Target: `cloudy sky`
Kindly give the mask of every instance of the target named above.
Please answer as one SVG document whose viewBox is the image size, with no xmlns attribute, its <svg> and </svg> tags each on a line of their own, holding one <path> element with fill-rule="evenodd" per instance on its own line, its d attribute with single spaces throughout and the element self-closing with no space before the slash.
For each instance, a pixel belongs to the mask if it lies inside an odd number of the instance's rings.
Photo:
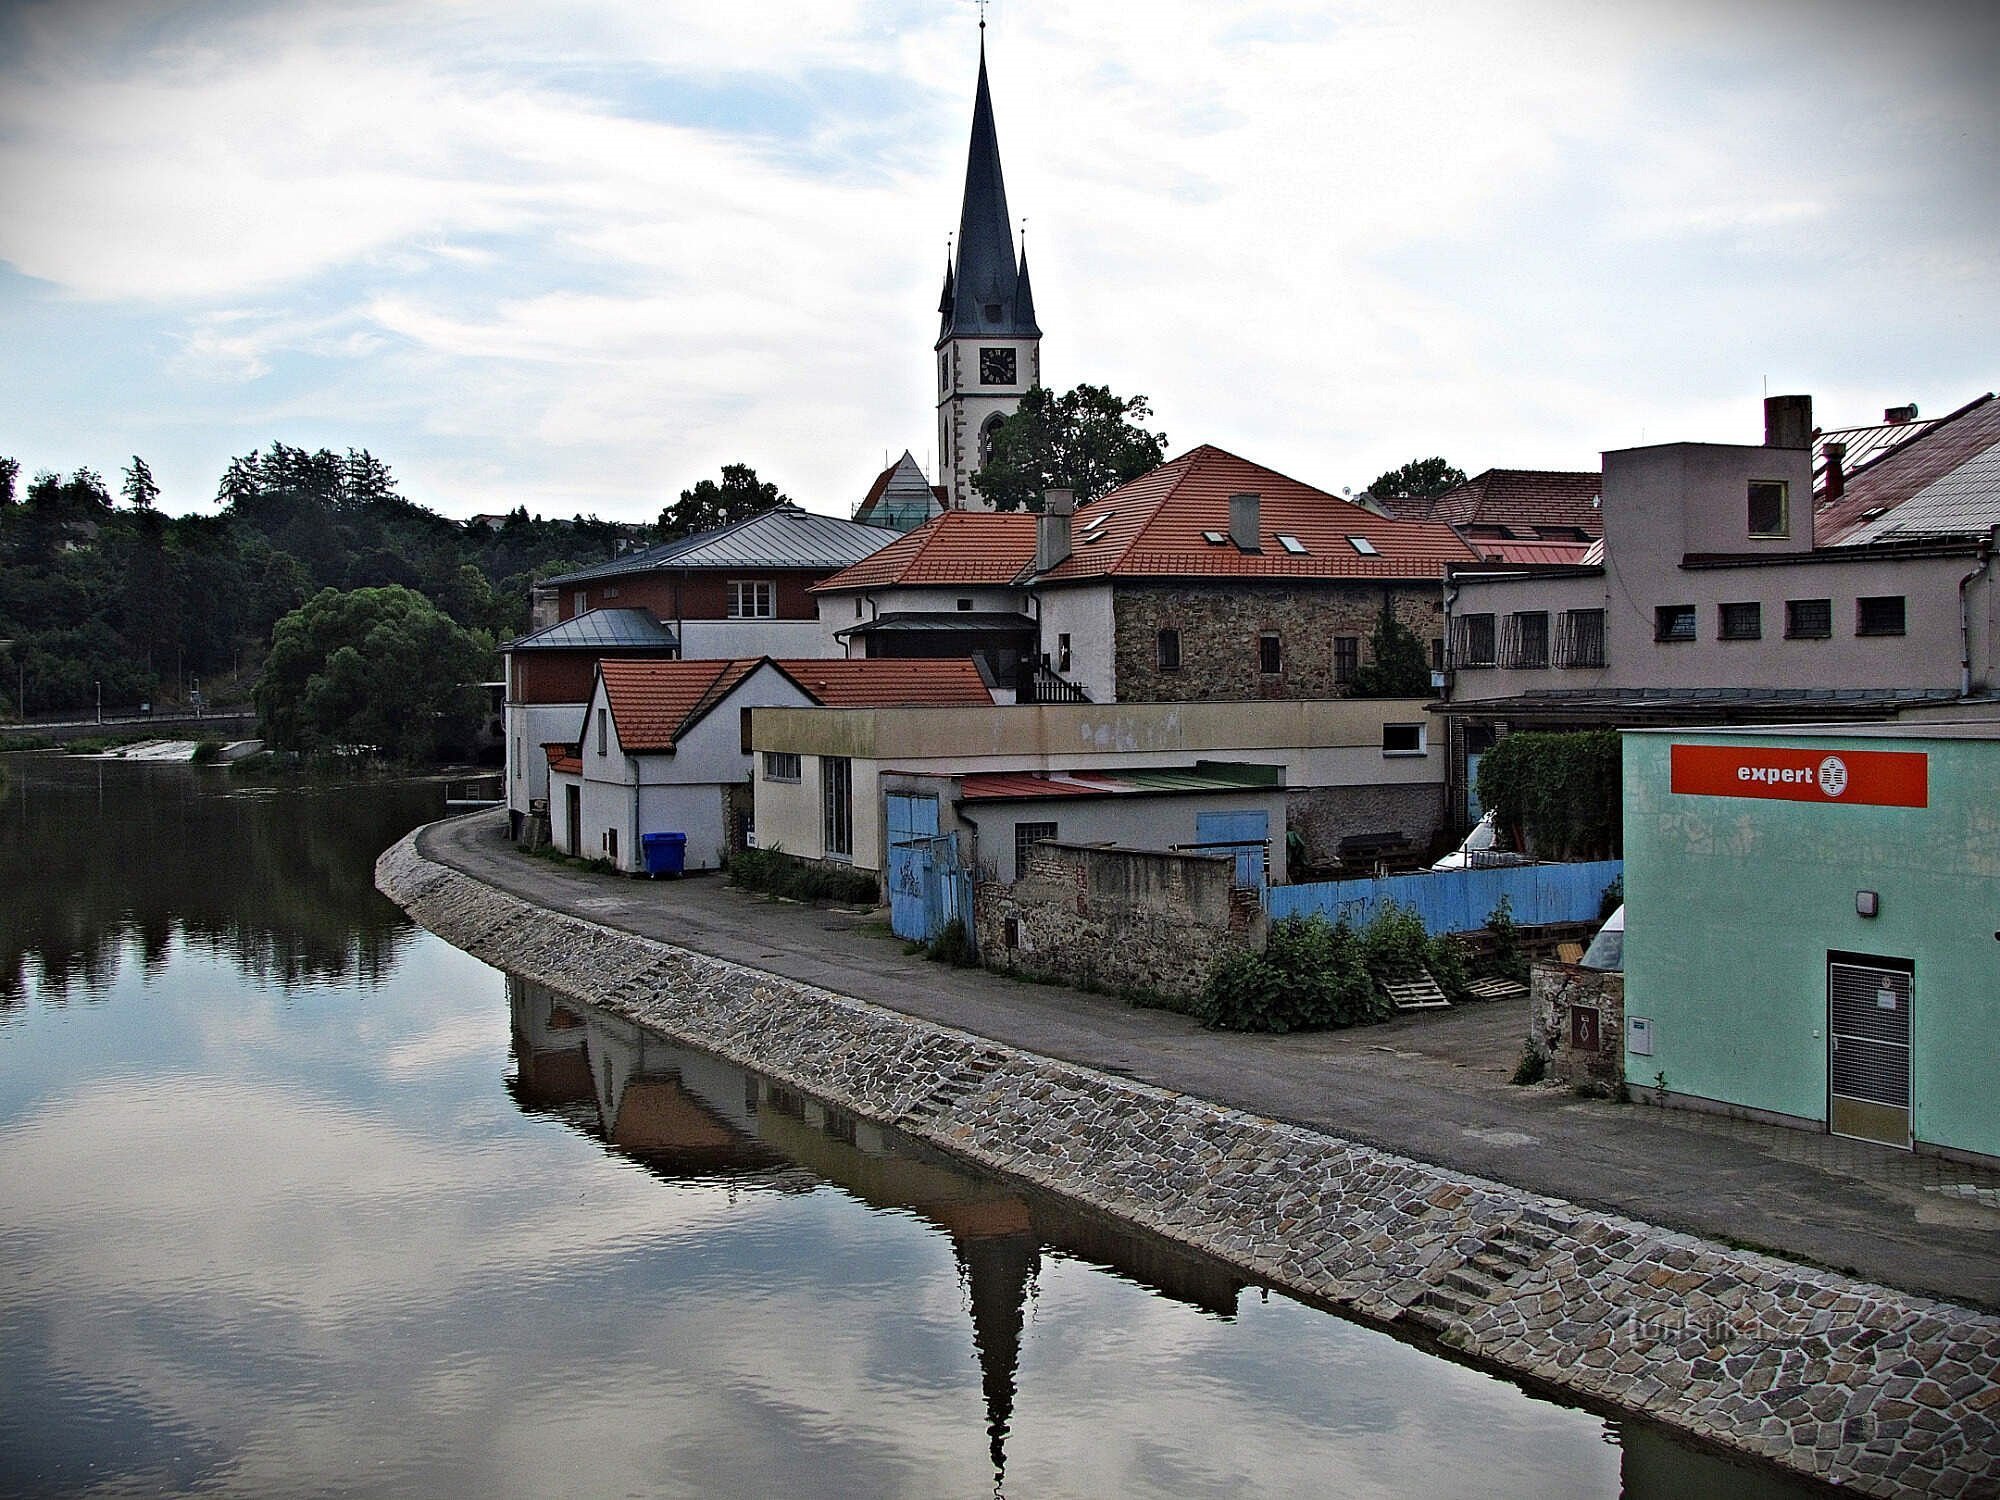
<svg viewBox="0 0 2000 1500">
<path fill-rule="evenodd" d="M 971 0 L 578 0 L 352 0 L 57 0 L 0 7 L 0 448 L 30 470 L 150 462 L 174 511 L 206 505 L 228 456 L 274 441 L 375 451 L 414 497 L 454 515 L 512 507 L 640 520 L 724 462 L 746 461 L 811 509 L 844 512 L 903 447 L 933 464 L 932 345 L 946 234 L 955 227 L 978 49 Z M 1811 391 L 1823 424 L 1863 422 L 1906 400 L 1942 413 L 1997 383 L 2000 7 L 1821 3 L 1118 3 L 994 0 L 986 39 L 1011 207 L 1026 223 L 1049 383 L 1147 393 L 1174 451 L 1210 441 L 1337 491 L 1414 456 L 1440 452 L 1461 466 L 1593 467 L 1599 449 L 1670 440 L 1757 441 L 1763 391 Z"/>
</svg>

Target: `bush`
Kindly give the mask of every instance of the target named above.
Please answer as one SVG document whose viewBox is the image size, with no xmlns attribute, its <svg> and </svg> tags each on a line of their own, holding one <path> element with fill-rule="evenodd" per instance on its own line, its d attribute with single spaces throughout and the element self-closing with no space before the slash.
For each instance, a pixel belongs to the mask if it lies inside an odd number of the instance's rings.
<svg viewBox="0 0 2000 1500">
<path fill-rule="evenodd" d="M 1618 853 L 1622 836 L 1622 767 L 1620 739 L 1616 730 L 1563 733 L 1523 732 L 1507 736 L 1481 757 L 1476 787 L 1481 804 L 1496 811 L 1496 822 L 1517 836 L 1516 847 L 1531 845 L 1539 858 L 1588 858 Z"/>
<path fill-rule="evenodd" d="M 975 966 L 977 959 L 969 933 L 962 918 L 954 918 L 922 949 L 929 959 L 950 964 L 954 969 Z"/>
<path fill-rule="evenodd" d="M 1528 1086 L 1541 1082 L 1546 1074 L 1547 1060 L 1531 1040 L 1526 1044 L 1510 1081 L 1516 1086 Z"/>
<path fill-rule="evenodd" d="M 1600 900 L 1599 921 L 1607 919 L 1624 903 L 1624 890 L 1622 876 L 1615 878 L 1605 887 Z"/>
<path fill-rule="evenodd" d="M 215 739 L 203 739 L 197 744 L 192 756 L 193 764 L 209 764 L 215 762 L 223 749 L 223 742 Z"/>
<path fill-rule="evenodd" d="M 1512 918 L 1510 900 L 1504 896 L 1486 920 L 1490 941 L 1482 967 L 1487 975 L 1510 979 L 1525 985 L 1530 981 L 1530 966 L 1521 945 L 1518 926 Z"/>
<path fill-rule="evenodd" d="M 875 877 L 864 872 L 839 869 L 794 857 L 774 848 L 745 850 L 730 856 L 725 865 L 726 876 L 733 885 L 793 900 L 872 905 L 877 902 L 878 889 Z"/>
<path fill-rule="evenodd" d="M 1333 925 L 1318 916 L 1282 920 L 1272 925 L 1264 953 L 1234 951 L 1213 970 L 1192 1013 L 1212 1029 L 1272 1032 L 1346 1027 L 1381 1018 L 1384 1008 L 1360 956 L 1354 932 L 1345 921 Z"/>
</svg>

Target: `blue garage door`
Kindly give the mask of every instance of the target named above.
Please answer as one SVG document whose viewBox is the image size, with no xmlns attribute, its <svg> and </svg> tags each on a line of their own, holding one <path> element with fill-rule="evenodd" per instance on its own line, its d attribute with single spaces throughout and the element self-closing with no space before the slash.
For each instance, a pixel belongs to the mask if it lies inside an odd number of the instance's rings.
<svg viewBox="0 0 2000 1500">
<path fill-rule="evenodd" d="M 1205 847 L 1206 852 L 1231 853 L 1231 844 L 1241 844 L 1232 851 L 1236 854 L 1235 884 L 1245 887 L 1261 887 L 1266 883 L 1265 844 L 1268 837 L 1268 815 L 1264 810 L 1250 811 L 1201 813 L 1197 815 L 1197 842 Z"/>
</svg>

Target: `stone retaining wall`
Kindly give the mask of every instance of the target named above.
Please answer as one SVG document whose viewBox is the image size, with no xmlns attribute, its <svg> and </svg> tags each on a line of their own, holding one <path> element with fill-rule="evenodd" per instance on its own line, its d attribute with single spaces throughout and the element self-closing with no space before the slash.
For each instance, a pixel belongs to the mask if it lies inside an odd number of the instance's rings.
<svg viewBox="0 0 2000 1500">
<path fill-rule="evenodd" d="M 1545 1060 L 1551 1081 L 1614 1093 L 1625 1084 L 1624 973 L 1587 969 L 1559 962 L 1535 963 L 1531 973 L 1531 1014 L 1530 1043 Z"/>
<path fill-rule="evenodd" d="M 1414 1326 L 1477 1362 L 1872 1495 L 2000 1495 L 2000 1318 L 1704 1241 L 1025 1052 L 823 990 L 540 909 L 424 858 L 410 835 L 378 860 L 376 883 L 422 924 L 469 952 L 816 1096 L 1235 1264 L 1251 1277 L 1381 1324 Z"/>
</svg>

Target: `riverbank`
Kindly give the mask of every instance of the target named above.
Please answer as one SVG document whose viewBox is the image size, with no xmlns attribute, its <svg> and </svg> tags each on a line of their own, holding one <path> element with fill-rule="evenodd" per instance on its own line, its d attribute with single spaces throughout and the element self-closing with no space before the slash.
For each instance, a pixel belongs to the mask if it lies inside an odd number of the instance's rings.
<svg viewBox="0 0 2000 1500">
<path fill-rule="evenodd" d="M 873 972 L 872 986 L 977 1013 L 1013 997 L 1054 1046 L 1030 1049 L 993 1035 L 1005 1026 L 957 1027 L 858 999 L 608 924 L 642 907 L 689 941 L 727 927 L 741 943 L 784 957 L 770 924 L 691 913 L 690 885 L 662 891 L 521 860 L 499 843 L 492 818 L 461 819 L 399 843 L 378 863 L 377 882 L 423 923 L 468 951 L 968 1157 L 1226 1259 L 1265 1282 L 1388 1325 L 1414 1326 L 1482 1363 L 1871 1494 L 1990 1494 L 2000 1465 L 2000 1318 L 1756 1254 L 1448 1166 L 1434 1166 L 1247 1108 L 1227 1090 L 1161 1088 L 1045 1054 L 1114 1046 L 1154 1071 L 1214 1067 L 1212 1043 L 1263 1043 L 1264 1073 L 1291 1076 L 1271 1039 L 1211 1038 L 1172 1018 L 1098 1003 L 1061 1027 L 1060 995 L 980 974 L 948 975 L 876 942 L 873 962 L 857 959 L 829 914 L 775 907 L 824 928 L 822 965 Z M 1372 1053 L 1394 1081 L 1409 1082 L 1393 1054 Z M 1261 1082 L 1237 1070 L 1238 1094 Z"/>
</svg>

